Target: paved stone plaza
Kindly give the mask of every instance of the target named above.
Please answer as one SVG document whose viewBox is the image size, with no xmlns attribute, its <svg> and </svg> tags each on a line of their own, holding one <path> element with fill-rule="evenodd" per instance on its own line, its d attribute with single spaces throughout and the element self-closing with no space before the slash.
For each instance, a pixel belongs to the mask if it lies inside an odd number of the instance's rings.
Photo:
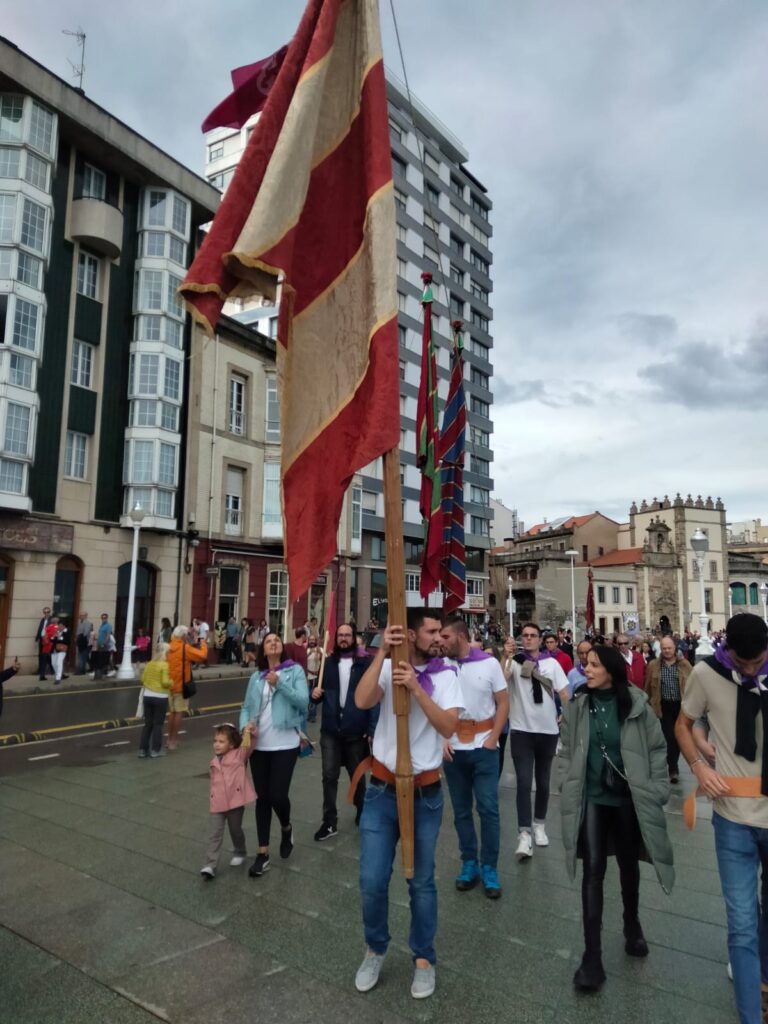
<svg viewBox="0 0 768 1024">
<path fill-rule="evenodd" d="M 607 983 L 597 996 L 575 995 L 570 981 L 581 951 L 579 887 L 566 878 L 556 797 L 550 811 L 551 846 L 522 866 L 513 861 L 514 775 L 506 771 L 502 780 L 502 900 L 491 903 L 479 889 L 461 895 L 453 889 L 458 854 L 448 799 L 437 855 L 440 909 L 437 992 L 429 1001 L 414 1001 L 409 994 L 411 968 L 407 946 L 407 891 L 398 865 L 391 890 L 390 925 L 393 939 L 379 986 L 364 997 L 354 991 L 353 978 L 363 952 L 357 884 L 357 843 L 351 808 L 343 808 L 339 836 L 320 845 L 311 838 L 321 819 L 320 755 L 298 763 L 293 787 L 295 850 L 289 862 L 273 856 L 272 869 L 260 879 L 248 879 L 245 866 L 230 869 L 225 855 L 216 881 L 207 884 L 199 877 L 207 831 L 209 741 L 197 730 L 174 755 L 154 761 L 138 761 L 134 744 L 89 765 L 41 767 L 0 780 L 0 943 L 2 1020 L 12 1024 L 147 1024 L 159 1020 L 188 1024 L 228 1022 L 360 1024 L 526 1022 L 613 1024 L 729 1024 L 736 1019 L 726 968 L 726 935 L 707 807 L 702 806 L 696 833 L 685 832 L 678 795 L 668 807 L 678 880 L 671 898 L 662 893 L 648 864 L 642 866 L 641 917 L 652 953 L 645 962 L 624 956 L 616 864 L 609 864 L 604 932 Z M 247 836 L 255 851 L 255 825 L 249 808 Z"/>
</svg>

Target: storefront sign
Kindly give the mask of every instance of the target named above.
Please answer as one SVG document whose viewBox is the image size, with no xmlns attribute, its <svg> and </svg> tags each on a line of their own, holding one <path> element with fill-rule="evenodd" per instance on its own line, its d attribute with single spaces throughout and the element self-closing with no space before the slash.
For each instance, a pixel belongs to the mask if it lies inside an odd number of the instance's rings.
<svg viewBox="0 0 768 1024">
<path fill-rule="evenodd" d="M 469 595 L 467 598 L 467 606 L 473 610 L 485 610 L 484 596 L 480 595 Z"/>
<path fill-rule="evenodd" d="M 74 529 L 72 525 L 33 519 L 5 516 L 0 516 L 0 549 L 15 551 L 24 550 L 62 554 L 71 554 L 73 547 Z"/>
</svg>

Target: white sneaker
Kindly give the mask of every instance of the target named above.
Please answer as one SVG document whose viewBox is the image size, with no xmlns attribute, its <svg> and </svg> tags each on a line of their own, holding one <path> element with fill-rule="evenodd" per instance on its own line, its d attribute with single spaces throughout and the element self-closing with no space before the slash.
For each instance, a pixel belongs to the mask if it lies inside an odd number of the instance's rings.
<svg viewBox="0 0 768 1024">
<path fill-rule="evenodd" d="M 229 862 L 231 866 L 236 867 L 242 865 L 246 859 L 245 856 L 234 855 Z"/>
<path fill-rule="evenodd" d="M 200 875 L 207 881 L 211 881 L 215 876 L 215 869 L 210 866 L 206 866 L 200 870 Z"/>
<path fill-rule="evenodd" d="M 356 991 L 363 992 L 369 991 L 377 984 L 384 959 L 384 955 L 378 955 L 368 950 L 364 959 L 357 972 L 355 980 Z"/>
<path fill-rule="evenodd" d="M 519 840 L 515 855 L 517 860 L 521 862 L 532 857 L 533 850 L 531 833 L 527 831 L 522 831 L 519 835 Z"/>
<path fill-rule="evenodd" d="M 537 846 L 545 847 L 549 845 L 549 840 L 545 830 L 544 824 L 533 823 L 533 833 L 534 841 Z"/>
</svg>

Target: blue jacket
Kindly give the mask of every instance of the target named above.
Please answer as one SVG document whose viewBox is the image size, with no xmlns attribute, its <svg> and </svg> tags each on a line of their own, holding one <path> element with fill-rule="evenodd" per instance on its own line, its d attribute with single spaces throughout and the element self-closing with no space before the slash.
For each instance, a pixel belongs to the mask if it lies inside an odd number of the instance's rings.
<svg viewBox="0 0 768 1024">
<path fill-rule="evenodd" d="M 371 655 L 353 658 L 348 690 L 344 707 L 340 707 L 340 688 L 338 662 L 334 656 L 329 656 L 326 660 L 323 678 L 323 697 L 313 703 L 322 703 L 322 713 L 321 732 L 348 739 L 355 739 L 365 736 L 372 737 L 379 714 L 379 704 L 369 710 L 362 710 L 356 707 L 354 696 L 358 683 L 373 660 Z"/>
<path fill-rule="evenodd" d="M 275 727 L 281 729 L 302 728 L 308 702 L 308 687 L 303 669 L 297 663 L 281 670 L 272 695 L 272 719 Z M 240 715 L 239 725 L 241 730 L 251 721 L 257 721 L 261 710 L 264 680 L 260 671 L 255 671 L 249 681 Z"/>
</svg>

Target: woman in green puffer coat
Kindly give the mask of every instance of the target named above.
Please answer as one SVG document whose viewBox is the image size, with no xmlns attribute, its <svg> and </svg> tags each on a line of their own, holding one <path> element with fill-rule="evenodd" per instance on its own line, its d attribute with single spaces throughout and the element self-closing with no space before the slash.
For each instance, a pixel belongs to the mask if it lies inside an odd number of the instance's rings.
<svg viewBox="0 0 768 1024">
<path fill-rule="evenodd" d="M 666 762 L 666 745 L 659 721 L 650 708 L 645 694 L 627 680 L 626 662 L 616 647 L 596 646 L 589 654 L 586 669 L 586 684 L 563 709 L 561 807 L 563 839 L 569 875 L 575 879 L 577 856 L 583 859 L 582 899 L 585 952 L 573 980 L 577 990 L 596 991 L 606 979 L 601 958 L 603 883 L 608 855 L 615 854 L 619 867 L 624 914 L 625 951 L 632 956 L 645 957 L 649 952 L 638 917 L 640 859 L 652 862 L 664 891 L 669 892 L 674 882 L 673 856 L 663 806 L 669 798 L 670 788 Z"/>
</svg>

